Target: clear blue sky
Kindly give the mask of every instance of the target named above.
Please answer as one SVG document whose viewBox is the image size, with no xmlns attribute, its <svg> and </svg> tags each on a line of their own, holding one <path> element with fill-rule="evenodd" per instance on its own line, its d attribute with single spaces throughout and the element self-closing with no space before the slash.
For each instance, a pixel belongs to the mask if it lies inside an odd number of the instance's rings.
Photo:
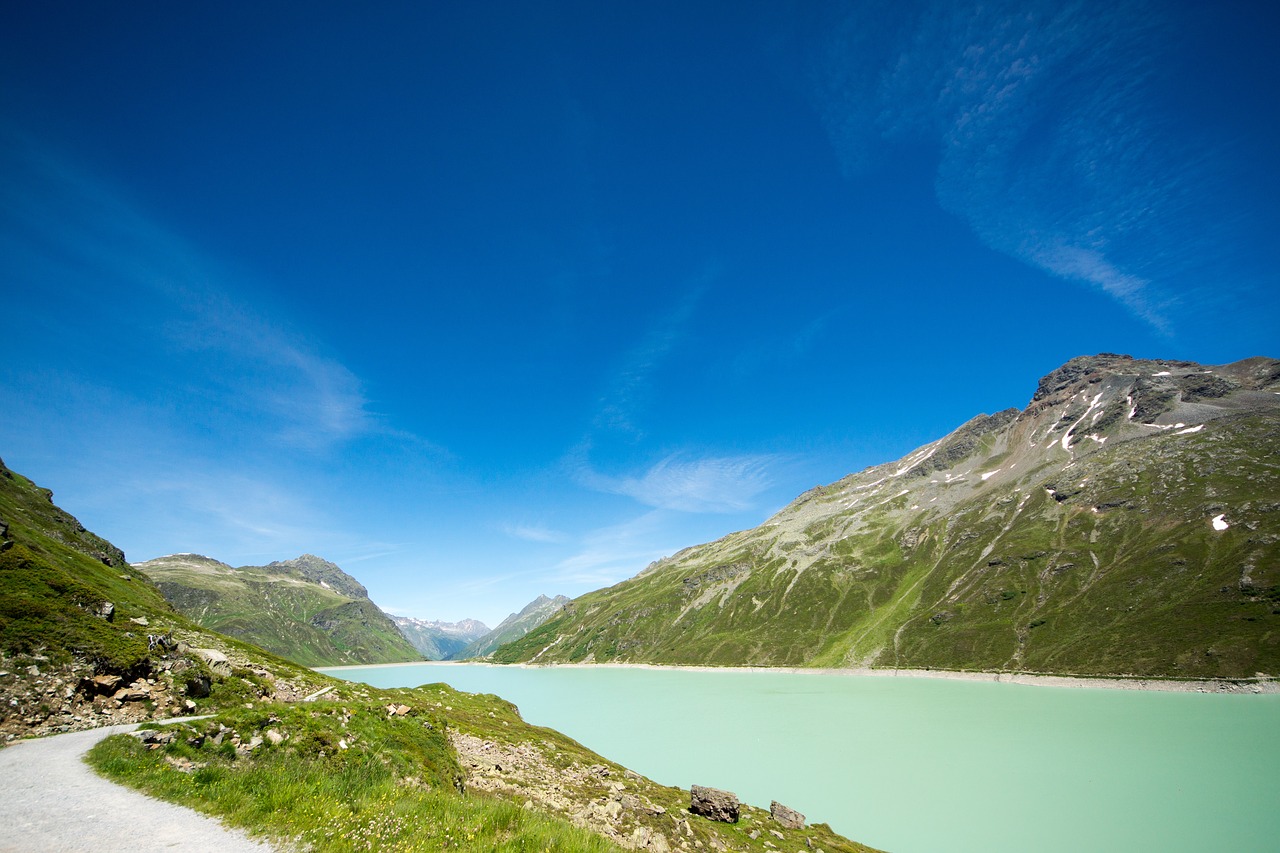
<svg viewBox="0 0 1280 853">
<path fill-rule="evenodd" d="M 317 552 L 347 568 L 387 610 L 421 617 L 496 621 L 540 593 L 574 595 L 629 577 L 657 557 L 759 522 L 806 488 L 902 455 L 978 413 L 1026 404 L 1039 377 L 1075 355 L 1107 351 L 1217 363 L 1280 352 L 1277 12 L 1265 3 L 802 3 L 8 3 L 0 14 L 0 455 L 136 561 L 185 550 L 243 565 Z"/>
</svg>

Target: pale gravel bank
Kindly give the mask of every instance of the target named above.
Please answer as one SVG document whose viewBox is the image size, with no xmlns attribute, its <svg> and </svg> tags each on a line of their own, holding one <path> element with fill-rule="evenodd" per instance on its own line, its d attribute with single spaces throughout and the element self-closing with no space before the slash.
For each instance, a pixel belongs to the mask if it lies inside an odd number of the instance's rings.
<svg viewBox="0 0 1280 853">
<path fill-rule="evenodd" d="M 109 735 L 134 730 L 137 724 L 126 724 L 14 742 L 0 752 L 0 853 L 43 853 L 121 851 L 133 853 L 161 853 L 165 851 L 216 851 L 220 853 L 269 853 L 278 848 L 252 840 L 242 831 L 229 829 L 214 819 L 183 807 L 163 802 L 99 777 L 82 759 L 92 746 Z"/>
<path fill-rule="evenodd" d="M 421 661 L 413 662 L 325 667 L 315 669 L 319 672 L 338 672 L 346 670 L 425 665 L 445 667 L 465 665 L 538 669 L 565 668 L 605 668 L 707 672 L 781 673 L 803 675 L 831 675 L 857 677 L 885 677 L 926 678 L 1057 687 L 1197 693 L 1247 694 L 1280 694 L 1280 679 L 1266 675 L 1250 679 L 1194 680 L 1154 679 L 1122 676 L 1112 677 L 1097 677 L 1008 672 L 971 672 L 921 669 L 759 667 L 727 667 L 630 663 L 500 664 L 483 661 Z"/>
</svg>

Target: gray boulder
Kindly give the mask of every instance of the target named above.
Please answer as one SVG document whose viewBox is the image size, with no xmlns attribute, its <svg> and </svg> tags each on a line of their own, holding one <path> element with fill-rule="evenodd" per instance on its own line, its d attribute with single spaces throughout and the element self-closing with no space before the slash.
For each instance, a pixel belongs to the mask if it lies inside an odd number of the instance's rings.
<svg viewBox="0 0 1280 853">
<path fill-rule="evenodd" d="M 226 655 L 219 651 L 212 649 L 197 648 L 191 650 L 197 655 L 203 659 L 214 673 L 220 675 L 228 676 L 232 674 L 232 667 L 230 662 Z"/>
<path fill-rule="evenodd" d="M 787 828 L 796 829 L 804 828 L 806 819 L 804 815 L 776 801 L 772 801 L 770 807 L 771 817 L 778 823 Z"/>
<path fill-rule="evenodd" d="M 734 793 L 713 788 L 693 785 L 691 789 L 691 799 L 690 812 L 714 821 L 730 823 L 736 823 L 739 818 L 739 801 Z"/>
</svg>

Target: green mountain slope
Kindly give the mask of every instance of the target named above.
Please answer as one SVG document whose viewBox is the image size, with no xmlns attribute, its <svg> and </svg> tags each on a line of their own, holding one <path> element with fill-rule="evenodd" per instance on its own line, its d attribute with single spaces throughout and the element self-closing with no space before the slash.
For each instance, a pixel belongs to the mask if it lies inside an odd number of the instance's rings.
<svg viewBox="0 0 1280 853">
<path fill-rule="evenodd" d="M 1044 378 L 1027 408 L 980 417 L 896 462 L 874 467 L 803 495 L 760 527 L 680 552 L 621 584 L 578 598 L 558 617 L 494 654 L 498 661 L 625 661 L 682 664 L 910 667 L 1183 677 L 1243 677 L 1280 672 L 1280 361 L 1256 358 L 1220 367 L 1105 355 L 1075 359 Z"/>
<path fill-rule="evenodd" d="M 50 733 L 234 705 L 266 696 L 293 700 L 311 693 L 324 678 L 267 653 L 199 627 L 172 608 L 145 575 L 131 567 L 119 549 L 86 529 L 75 518 L 52 503 L 52 493 L 0 464 L 0 738 Z"/>
<path fill-rule="evenodd" d="M 502 645 L 518 640 L 559 613 L 571 601 L 567 597 L 559 595 L 551 599 L 544 595 L 540 595 L 518 612 L 511 614 L 491 631 L 473 641 L 463 649 L 454 653 L 451 659 L 462 660 L 487 656 Z"/>
<path fill-rule="evenodd" d="M 365 588 L 335 565 L 312 555 L 262 566 L 234 567 L 200 555 L 178 554 L 140 563 L 134 566 L 153 580 L 169 602 L 201 626 L 238 638 L 306 666 L 385 663 L 418 660 L 423 656 L 409 644 L 388 616 L 369 600 Z"/>
</svg>

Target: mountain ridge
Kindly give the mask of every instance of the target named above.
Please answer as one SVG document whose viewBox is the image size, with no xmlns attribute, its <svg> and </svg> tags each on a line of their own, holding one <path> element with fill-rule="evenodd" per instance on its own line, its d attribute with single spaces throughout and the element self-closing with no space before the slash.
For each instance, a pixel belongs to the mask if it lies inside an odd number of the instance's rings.
<svg viewBox="0 0 1280 853">
<path fill-rule="evenodd" d="M 454 654 L 452 659 L 461 660 L 488 656 L 502 645 L 518 640 L 537 628 L 551 618 L 570 602 L 569 598 L 560 594 L 553 598 L 541 594 L 519 611 L 512 613 L 497 626 L 486 634 L 476 639 Z"/>
<path fill-rule="evenodd" d="M 422 659 L 420 653 L 409 643 L 390 618 L 369 599 L 365 587 L 335 564 L 311 554 L 258 566 L 235 567 L 204 555 L 185 553 L 161 557 L 136 564 L 135 568 L 149 576 L 171 604 L 201 625 L 254 644 L 280 656 L 308 666 L 402 662 Z"/>
<path fill-rule="evenodd" d="M 489 633 L 491 629 L 479 620 L 465 619 L 455 623 L 392 615 L 391 619 L 403 636 L 429 660 L 447 660 L 473 642 Z"/>
<path fill-rule="evenodd" d="M 1280 670 L 1280 650 L 1269 624 L 1279 596 L 1280 512 L 1271 497 L 1280 493 L 1280 472 L 1271 460 L 1280 448 L 1280 360 L 1258 357 L 1215 367 L 1105 353 L 1075 358 L 1041 378 L 1027 406 L 978 416 L 898 460 L 875 465 L 804 493 L 760 525 L 658 560 L 627 581 L 577 598 L 560 615 L 492 656 L 502 662 L 604 661 L 693 664 L 858 667 L 883 666 L 1157 677 L 1245 677 Z"/>
</svg>

